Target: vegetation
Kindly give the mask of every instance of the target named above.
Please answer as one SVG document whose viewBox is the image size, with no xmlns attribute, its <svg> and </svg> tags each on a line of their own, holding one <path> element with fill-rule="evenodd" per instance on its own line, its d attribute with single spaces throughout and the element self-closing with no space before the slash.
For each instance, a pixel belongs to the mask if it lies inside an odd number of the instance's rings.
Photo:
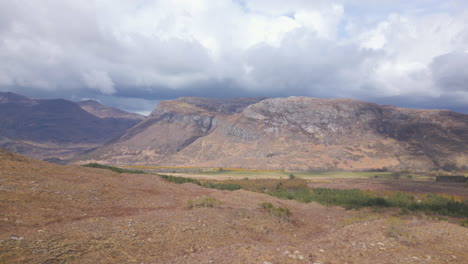
<svg viewBox="0 0 468 264">
<path fill-rule="evenodd" d="M 460 225 L 466 227 L 468 227 L 468 219 L 467 219 L 460 221 Z"/>
<path fill-rule="evenodd" d="M 270 193 L 274 196 L 285 199 L 292 199 L 307 203 L 313 201 L 328 205 L 337 205 L 342 206 L 348 209 L 355 209 L 365 207 L 392 207 L 402 209 L 402 212 L 415 211 L 420 211 L 458 217 L 468 217 L 468 201 L 461 202 L 437 195 L 426 195 L 417 201 L 413 196 L 398 192 L 385 196 L 379 196 L 369 192 L 362 191 L 357 189 L 345 190 L 317 188 L 315 189 L 303 189 L 294 191 L 286 190 Z"/>
<path fill-rule="evenodd" d="M 218 199 L 211 197 L 204 197 L 206 198 L 202 198 L 195 200 L 191 200 L 187 201 L 187 208 L 189 209 L 205 207 L 219 207 L 221 203 Z"/>
<path fill-rule="evenodd" d="M 117 167 L 112 166 L 104 165 L 97 163 L 90 163 L 82 166 L 85 166 L 83 167 L 97 168 L 104 169 L 108 169 L 115 172 L 120 173 L 141 174 L 145 174 L 145 172 L 140 170 L 132 170 L 124 169 Z"/>
<path fill-rule="evenodd" d="M 241 189 L 243 187 L 239 184 L 225 183 L 217 183 L 207 182 L 202 184 L 200 181 L 191 178 L 168 175 L 158 174 L 161 178 L 177 184 L 191 183 L 208 188 L 216 189 L 221 190 L 228 190 L 232 191 Z M 88 167 L 95 168 L 108 169 L 120 173 L 125 173 L 144 174 L 145 172 L 138 170 L 132 170 L 124 169 L 112 166 L 103 165 L 96 163 L 91 163 L 83 166 Z"/>
<path fill-rule="evenodd" d="M 191 183 L 208 188 L 216 189 L 221 190 L 227 190 L 231 191 L 238 190 L 242 188 L 239 184 L 219 183 L 214 183 L 210 182 L 202 183 L 199 181 L 191 178 L 175 176 L 158 174 L 160 177 L 164 179 L 177 184 L 190 183 Z"/>
<path fill-rule="evenodd" d="M 356 189 L 341 190 L 333 189 L 319 188 L 311 189 L 307 187 L 307 181 L 290 173 L 288 180 L 274 179 L 250 179 L 229 180 L 221 182 L 217 181 L 209 181 L 201 182 L 192 178 L 164 175 L 158 175 L 164 179 L 178 184 L 187 183 L 191 183 L 208 188 L 223 190 L 236 190 L 243 189 L 251 191 L 262 192 L 267 193 L 273 196 L 285 199 L 291 199 L 307 203 L 314 201 L 326 205 L 335 205 L 342 206 L 348 209 L 356 209 L 364 207 L 383 208 L 389 207 L 396 208 L 400 208 L 402 213 L 406 214 L 412 211 L 419 211 L 457 217 L 468 217 L 468 201 L 458 201 L 453 198 L 449 198 L 438 195 L 424 195 L 416 200 L 414 196 L 398 192 L 386 195 L 378 195 L 371 192 L 367 192 Z M 107 169 L 120 173 L 130 173 L 141 174 L 146 172 L 139 170 L 131 170 L 94 163 L 91 163 L 83 166 L 87 167 Z M 273 214 L 289 214 L 284 209 L 280 209 L 264 204 L 262 208 L 269 210 Z M 395 175 L 382 173 L 378 177 L 395 177 Z M 196 202 L 192 201 L 194 206 L 198 206 Z M 327 172 L 322 176 L 329 176 Z M 464 221 L 463 226 L 468 225 Z M 323 172 L 315 172 L 318 174 Z M 369 177 L 368 173 L 364 173 Z"/>
<path fill-rule="evenodd" d="M 202 184 L 203 187 L 221 190 L 227 190 L 231 191 L 238 190 L 242 189 L 242 186 L 238 184 L 220 183 L 216 183 L 209 182 Z"/>
<path fill-rule="evenodd" d="M 276 207 L 270 203 L 268 202 L 264 202 L 259 204 L 260 208 L 261 208 L 267 211 L 272 215 L 281 219 L 289 221 L 290 217 L 292 214 L 290 210 L 286 207 Z"/>
<path fill-rule="evenodd" d="M 164 179 L 177 184 L 190 183 L 196 184 L 197 185 L 201 185 L 201 183 L 197 180 L 191 178 L 174 176 L 169 175 L 165 175 L 159 174 L 157 175 Z"/>
<path fill-rule="evenodd" d="M 245 190 L 257 192 L 273 192 L 279 190 L 295 190 L 300 189 L 307 188 L 307 181 L 296 177 L 296 178 L 291 180 L 269 179 L 253 179 L 247 178 L 234 180 L 214 181 L 204 181 L 203 186 L 209 187 L 212 185 L 227 184 L 235 186 Z"/>
</svg>

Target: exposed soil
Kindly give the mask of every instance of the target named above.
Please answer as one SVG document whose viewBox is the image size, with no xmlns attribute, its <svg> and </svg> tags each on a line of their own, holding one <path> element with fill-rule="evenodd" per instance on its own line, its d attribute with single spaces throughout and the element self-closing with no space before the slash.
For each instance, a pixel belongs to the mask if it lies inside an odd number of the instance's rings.
<svg viewBox="0 0 468 264">
<path fill-rule="evenodd" d="M 260 263 L 462 263 L 468 263 L 468 229 L 459 225 L 421 215 L 400 215 L 395 211 L 386 211 L 379 214 L 368 210 L 348 211 L 338 207 L 327 207 L 314 203 L 306 204 L 278 199 L 262 194 L 244 191 L 221 191 L 203 188 L 192 184 L 175 185 L 152 175 L 117 174 L 111 171 L 73 166 L 62 166 L 34 160 L 0 150 L 0 263 Z M 293 214 L 290 219 L 281 219 L 268 213 L 257 205 L 262 202 L 270 202 L 276 206 L 287 206 Z M 218 207 L 186 209 L 187 201 L 212 196 L 222 202 Z"/>
</svg>

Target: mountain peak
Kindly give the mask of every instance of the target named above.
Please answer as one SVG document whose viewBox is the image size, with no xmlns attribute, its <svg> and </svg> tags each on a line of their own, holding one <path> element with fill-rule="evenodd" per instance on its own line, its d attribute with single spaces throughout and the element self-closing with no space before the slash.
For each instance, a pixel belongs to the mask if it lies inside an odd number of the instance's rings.
<svg viewBox="0 0 468 264">
<path fill-rule="evenodd" d="M 0 104 L 12 103 L 19 104 L 29 105 L 33 105 L 37 104 L 37 101 L 28 97 L 14 93 L 10 92 L 0 92 Z"/>
<path fill-rule="evenodd" d="M 175 100 L 165 101 L 160 102 L 156 108 L 151 115 L 154 116 L 159 114 L 162 112 L 175 111 L 173 112 L 188 113 L 205 112 L 223 114 L 229 114 L 227 115 L 238 113 L 242 111 L 248 106 L 259 102 L 266 99 L 266 97 L 246 98 L 240 98 L 224 99 L 214 98 L 192 97 L 180 97 Z"/>
</svg>

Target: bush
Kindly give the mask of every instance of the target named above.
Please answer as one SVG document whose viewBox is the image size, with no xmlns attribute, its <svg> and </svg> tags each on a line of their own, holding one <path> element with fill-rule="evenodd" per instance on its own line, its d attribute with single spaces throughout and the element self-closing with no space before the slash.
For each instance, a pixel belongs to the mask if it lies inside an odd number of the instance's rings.
<svg viewBox="0 0 468 264">
<path fill-rule="evenodd" d="M 191 178 L 174 176 L 169 175 L 165 175 L 159 174 L 157 175 L 164 179 L 177 184 L 190 183 L 191 183 L 202 186 L 201 185 L 201 183 L 197 180 Z"/>
<path fill-rule="evenodd" d="M 168 175 L 158 175 L 162 178 L 171 182 L 178 184 L 187 183 L 191 183 L 207 188 L 222 190 L 228 190 L 232 191 L 242 189 L 242 186 L 238 184 L 215 183 L 209 182 L 203 183 L 203 184 L 199 181 L 195 179 L 185 177 L 181 177 Z"/>
<path fill-rule="evenodd" d="M 264 202 L 259 204 L 260 208 L 261 208 L 267 211 L 272 215 L 281 219 L 289 221 L 290 217 L 292 214 L 290 210 L 286 207 L 276 207 L 271 204 L 272 203 L 267 202 Z"/>
<path fill-rule="evenodd" d="M 241 185 L 237 184 L 225 184 L 221 183 L 217 184 L 218 183 L 213 183 L 207 182 L 209 183 L 205 183 L 201 186 L 208 188 L 216 189 L 221 190 L 227 190 L 231 191 L 238 190 L 242 189 Z"/>
<path fill-rule="evenodd" d="M 187 201 L 187 208 L 192 209 L 192 208 L 211 207 L 219 207 L 221 203 L 218 199 L 211 197 L 204 197 L 206 198 L 195 200 L 191 200 Z"/>
<path fill-rule="evenodd" d="M 467 219 L 460 221 L 460 225 L 464 227 L 468 227 L 468 219 Z"/>
<path fill-rule="evenodd" d="M 83 167 L 97 168 L 104 169 L 108 169 L 115 172 L 120 173 L 141 174 L 145 174 L 145 172 L 140 170 L 132 170 L 124 169 L 112 166 L 104 165 L 97 163 L 90 163 L 82 166 L 85 166 Z"/>
</svg>

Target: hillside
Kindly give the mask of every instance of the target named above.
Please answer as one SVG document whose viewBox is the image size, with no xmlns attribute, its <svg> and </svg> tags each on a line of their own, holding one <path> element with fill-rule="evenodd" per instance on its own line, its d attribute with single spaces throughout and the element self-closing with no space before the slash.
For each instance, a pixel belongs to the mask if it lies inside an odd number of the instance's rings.
<svg viewBox="0 0 468 264">
<path fill-rule="evenodd" d="M 233 167 L 267 169 L 305 170 L 342 170 L 399 169 L 424 170 L 443 168 L 449 169 L 466 167 L 468 163 L 468 115 L 442 110 L 428 110 L 406 109 L 380 105 L 347 99 L 320 99 L 301 97 L 270 99 L 243 99 L 225 100 L 201 98 L 180 98 L 176 100 L 161 102 L 146 120 L 129 130 L 121 136 L 96 150 L 79 157 L 78 162 L 94 161 L 112 164 L 143 164 L 202 167 Z"/>
<path fill-rule="evenodd" d="M 106 106 L 94 100 L 87 100 L 78 102 L 77 103 L 80 107 L 89 113 L 97 117 L 102 118 L 108 118 L 123 119 L 134 120 L 137 122 L 141 121 L 146 117 L 139 114 L 134 113 L 130 113 L 113 107 Z"/>
<path fill-rule="evenodd" d="M 264 194 L 244 191 L 221 191 L 188 184 L 177 185 L 166 181 L 155 175 L 120 174 L 105 170 L 68 165 L 62 166 L 35 160 L 0 149 L 0 241 L 0 263 L 261 263 L 414 263 L 418 262 L 445 263 L 468 263 L 466 248 L 467 228 L 458 225 L 421 216 L 404 215 L 385 211 L 378 214 L 367 210 L 347 210 L 337 207 L 326 207 L 314 203 L 304 204 L 289 200 L 280 200 Z M 258 207 L 261 202 L 269 202 L 276 206 L 287 207 L 293 214 L 287 218 L 280 218 Z M 206 198 L 218 202 L 212 207 L 187 208 L 189 200 L 196 201 Z"/>
<path fill-rule="evenodd" d="M 138 123 L 141 119 L 107 118 L 101 118 L 83 110 L 77 103 L 61 99 L 38 100 L 11 93 L 0 93 L 0 146 L 16 152 L 39 158 L 69 158 L 75 154 L 102 144 L 120 135 L 126 130 Z"/>
</svg>

